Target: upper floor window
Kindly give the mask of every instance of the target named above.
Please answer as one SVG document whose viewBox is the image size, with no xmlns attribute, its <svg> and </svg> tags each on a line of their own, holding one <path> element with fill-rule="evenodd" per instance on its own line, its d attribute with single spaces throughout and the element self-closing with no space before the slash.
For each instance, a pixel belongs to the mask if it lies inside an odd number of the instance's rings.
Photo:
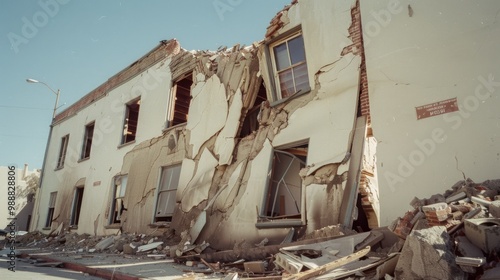
<svg viewBox="0 0 500 280">
<path fill-rule="evenodd" d="M 270 45 L 270 51 L 272 59 L 272 63 L 274 72 L 274 78 L 277 90 L 276 98 L 281 99 L 289 97 L 297 93 L 302 93 L 310 90 L 304 44 L 302 33 L 296 33 L 281 40 L 275 42 Z"/>
<path fill-rule="evenodd" d="M 187 122 L 191 96 L 192 76 L 192 72 L 191 72 L 174 81 L 171 93 L 171 98 L 169 106 L 169 111 L 167 117 L 167 127 L 170 127 Z"/>
<path fill-rule="evenodd" d="M 85 159 L 90 157 L 90 155 L 91 149 L 95 123 L 93 122 L 85 126 L 85 132 L 82 149 L 81 155 L 81 159 Z"/>
<path fill-rule="evenodd" d="M 134 141 L 136 137 L 138 123 L 140 104 L 140 97 L 126 104 L 126 108 L 123 133 L 122 137 L 121 144 L 125 144 Z"/>
<path fill-rule="evenodd" d="M 60 150 L 57 162 L 57 169 L 62 168 L 64 167 L 65 157 L 67 152 L 67 148 L 69 140 L 69 133 L 61 138 L 61 141 Z"/>
</svg>

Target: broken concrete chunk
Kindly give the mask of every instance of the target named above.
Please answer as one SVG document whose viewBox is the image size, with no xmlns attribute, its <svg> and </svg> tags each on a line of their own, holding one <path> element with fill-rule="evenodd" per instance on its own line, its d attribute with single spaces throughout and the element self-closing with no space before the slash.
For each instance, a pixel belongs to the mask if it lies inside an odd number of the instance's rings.
<svg viewBox="0 0 500 280">
<path fill-rule="evenodd" d="M 451 245 L 450 237 L 448 234 L 445 227 L 436 226 L 427 229 L 415 230 L 408 235 L 395 270 L 396 279 L 450 279 L 450 275 L 454 279 L 466 279 L 465 273 L 455 264 L 455 255 L 450 251 Z"/>
<path fill-rule="evenodd" d="M 135 254 L 135 248 L 134 248 L 129 244 L 124 244 L 123 247 L 123 253 L 126 254 Z"/>
<path fill-rule="evenodd" d="M 498 250 L 500 250 L 500 219 L 494 218 L 485 218 L 481 219 L 471 219 L 465 220 L 464 226 L 465 228 L 465 233 L 468 239 L 475 245 L 485 252 L 488 253 Z"/>
<path fill-rule="evenodd" d="M 275 255 L 275 264 L 279 266 L 288 272 L 288 273 L 293 274 L 299 273 L 302 269 L 304 265 L 298 260 L 287 255 L 282 253 L 279 253 Z"/>
<path fill-rule="evenodd" d="M 466 197 L 466 193 L 464 192 L 460 192 L 458 193 L 448 197 L 445 202 L 448 203 L 454 202 L 464 198 Z"/>
<path fill-rule="evenodd" d="M 114 241 L 114 236 L 110 236 L 106 238 L 105 238 L 95 245 L 95 249 L 99 250 L 103 250 L 113 245 Z"/>
<path fill-rule="evenodd" d="M 456 243 L 457 243 L 457 249 L 459 254 L 465 257 L 481 258 L 484 257 L 484 253 L 481 251 L 482 250 L 470 242 L 468 238 L 464 236 L 458 236 L 454 238 Z"/>
<path fill-rule="evenodd" d="M 500 200 L 495 200 L 494 202 L 493 200 L 489 206 L 489 211 L 490 215 L 494 217 L 495 218 L 500 218 Z"/>
<path fill-rule="evenodd" d="M 163 244 L 163 241 L 159 241 L 161 242 L 155 242 L 148 244 L 137 247 L 137 252 L 142 252 L 149 251 L 155 249 L 160 245 Z"/>
<path fill-rule="evenodd" d="M 471 197 L 472 202 L 476 203 L 483 206 L 488 207 L 492 202 L 488 200 L 487 200 L 474 196 Z"/>
<path fill-rule="evenodd" d="M 266 263 L 263 261 L 253 261 L 251 262 L 245 262 L 244 265 L 243 263 L 245 272 L 254 273 L 265 273 L 266 269 Z"/>
<path fill-rule="evenodd" d="M 430 226 L 438 225 L 442 225 L 446 224 L 446 221 L 451 213 L 451 209 L 448 205 L 447 203 L 441 202 L 442 203 L 437 203 L 429 205 L 423 206 L 422 209 L 425 215 L 428 222 Z"/>
</svg>

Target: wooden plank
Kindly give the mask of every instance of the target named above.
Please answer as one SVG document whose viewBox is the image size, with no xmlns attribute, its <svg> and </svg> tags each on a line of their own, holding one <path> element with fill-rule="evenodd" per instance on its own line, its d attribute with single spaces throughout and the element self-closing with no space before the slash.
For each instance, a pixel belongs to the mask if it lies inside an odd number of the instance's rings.
<svg viewBox="0 0 500 280">
<path fill-rule="evenodd" d="M 346 256 L 324 265 L 320 266 L 320 267 L 303 272 L 285 277 L 282 279 L 287 280 L 302 280 L 307 279 L 324 274 L 328 271 L 339 267 L 352 262 L 364 256 L 370 252 L 370 247 L 368 246 L 361 250 L 350 255 Z"/>
</svg>

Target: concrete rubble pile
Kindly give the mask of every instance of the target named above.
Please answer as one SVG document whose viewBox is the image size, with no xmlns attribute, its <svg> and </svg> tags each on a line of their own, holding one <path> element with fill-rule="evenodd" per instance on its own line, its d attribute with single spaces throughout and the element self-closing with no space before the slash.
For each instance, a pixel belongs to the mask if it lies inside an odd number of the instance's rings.
<svg viewBox="0 0 500 280">
<path fill-rule="evenodd" d="M 24 247 L 45 248 L 56 251 L 64 251 L 82 257 L 88 257 L 94 253 L 120 254 L 125 258 L 139 258 L 172 259 L 185 267 L 186 279 L 394 279 L 500 279 L 500 180 L 491 180 L 478 184 L 469 179 L 457 183 L 443 194 L 436 194 L 426 199 L 414 198 L 410 203 L 412 209 L 396 220 L 388 227 L 373 229 L 368 232 L 357 232 L 340 225 L 330 226 L 305 235 L 292 228 L 280 244 L 270 244 L 266 238 L 256 245 L 242 240 L 232 250 L 216 251 L 206 242 L 193 243 L 188 230 L 178 236 L 172 231 L 167 231 L 159 236 L 123 233 L 117 235 L 100 237 L 73 233 L 60 229 L 50 236 L 35 232 L 20 236 L 18 240 Z"/>
<path fill-rule="evenodd" d="M 265 240 L 259 244 L 237 244 L 234 250 L 201 254 L 190 252 L 175 256 L 176 261 L 195 267 L 190 271 L 197 273 L 217 275 L 222 274 L 228 279 L 256 278 L 261 279 L 432 279 L 500 279 L 500 191 L 500 180 L 489 180 L 479 184 L 469 179 L 458 182 L 443 194 L 436 194 L 426 199 L 414 198 L 410 203 L 413 210 L 409 211 L 387 228 L 374 229 L 369 232 L 358 233 L 338 225 L 325 228 L 296 241 L 290 237 L 281 244 L 262 246 Z"/>
</svg>

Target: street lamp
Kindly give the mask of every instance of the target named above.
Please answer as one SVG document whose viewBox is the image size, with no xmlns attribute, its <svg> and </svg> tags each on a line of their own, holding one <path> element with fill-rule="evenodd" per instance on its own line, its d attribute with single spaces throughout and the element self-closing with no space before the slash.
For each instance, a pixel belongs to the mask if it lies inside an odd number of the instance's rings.
<svg viewBox="0 0 500 280">
<path fill-rule="evenodd" d="M 53 119 L 55 118 L 57 107 L 58 109 L 58 103 L 60 92 L 59 88 L 57 91 L 53 90 L 50 86 L 45 83 L 44 82 L 28 78 L 30 79 L 26 79 L 26 82 L 31 83 L 40 83 L 44 85 L 48 88 L 55 94 L 56 94 L 56 99 L 53 111 Z"/>
<path fill-rule="evenodd" d="M 50 124 L 50 128 L 46 146 L 45 151 L 44 158 L 42 164 L 42 169 L 40 175 L 39 182 L 39 189 L 37 199 L 35 202 L 35 207 L 33 208 L 32 217 L 37 217 L 33 221 L 29 226 L 31 230 L 33 225 L 36 230 L 37 229 L 39 220 L 39 209 L 41 193 L 42 189 L 42 185 L 45 172 L 47 156 L 53 129 L 53 124 L 55 119 L 56 113 L 58 106 L 58 102 L 60 94 L 60 90 L 55 91 L 48 85 L 44 82 L 28 78 L 30 79 L 26 79 L 26 82 L 31 83 L 40 83 L 44 85 L 52 91 L 56 96 L 56 100 L 54 106 L 52 123 Z"/>
</svg>

